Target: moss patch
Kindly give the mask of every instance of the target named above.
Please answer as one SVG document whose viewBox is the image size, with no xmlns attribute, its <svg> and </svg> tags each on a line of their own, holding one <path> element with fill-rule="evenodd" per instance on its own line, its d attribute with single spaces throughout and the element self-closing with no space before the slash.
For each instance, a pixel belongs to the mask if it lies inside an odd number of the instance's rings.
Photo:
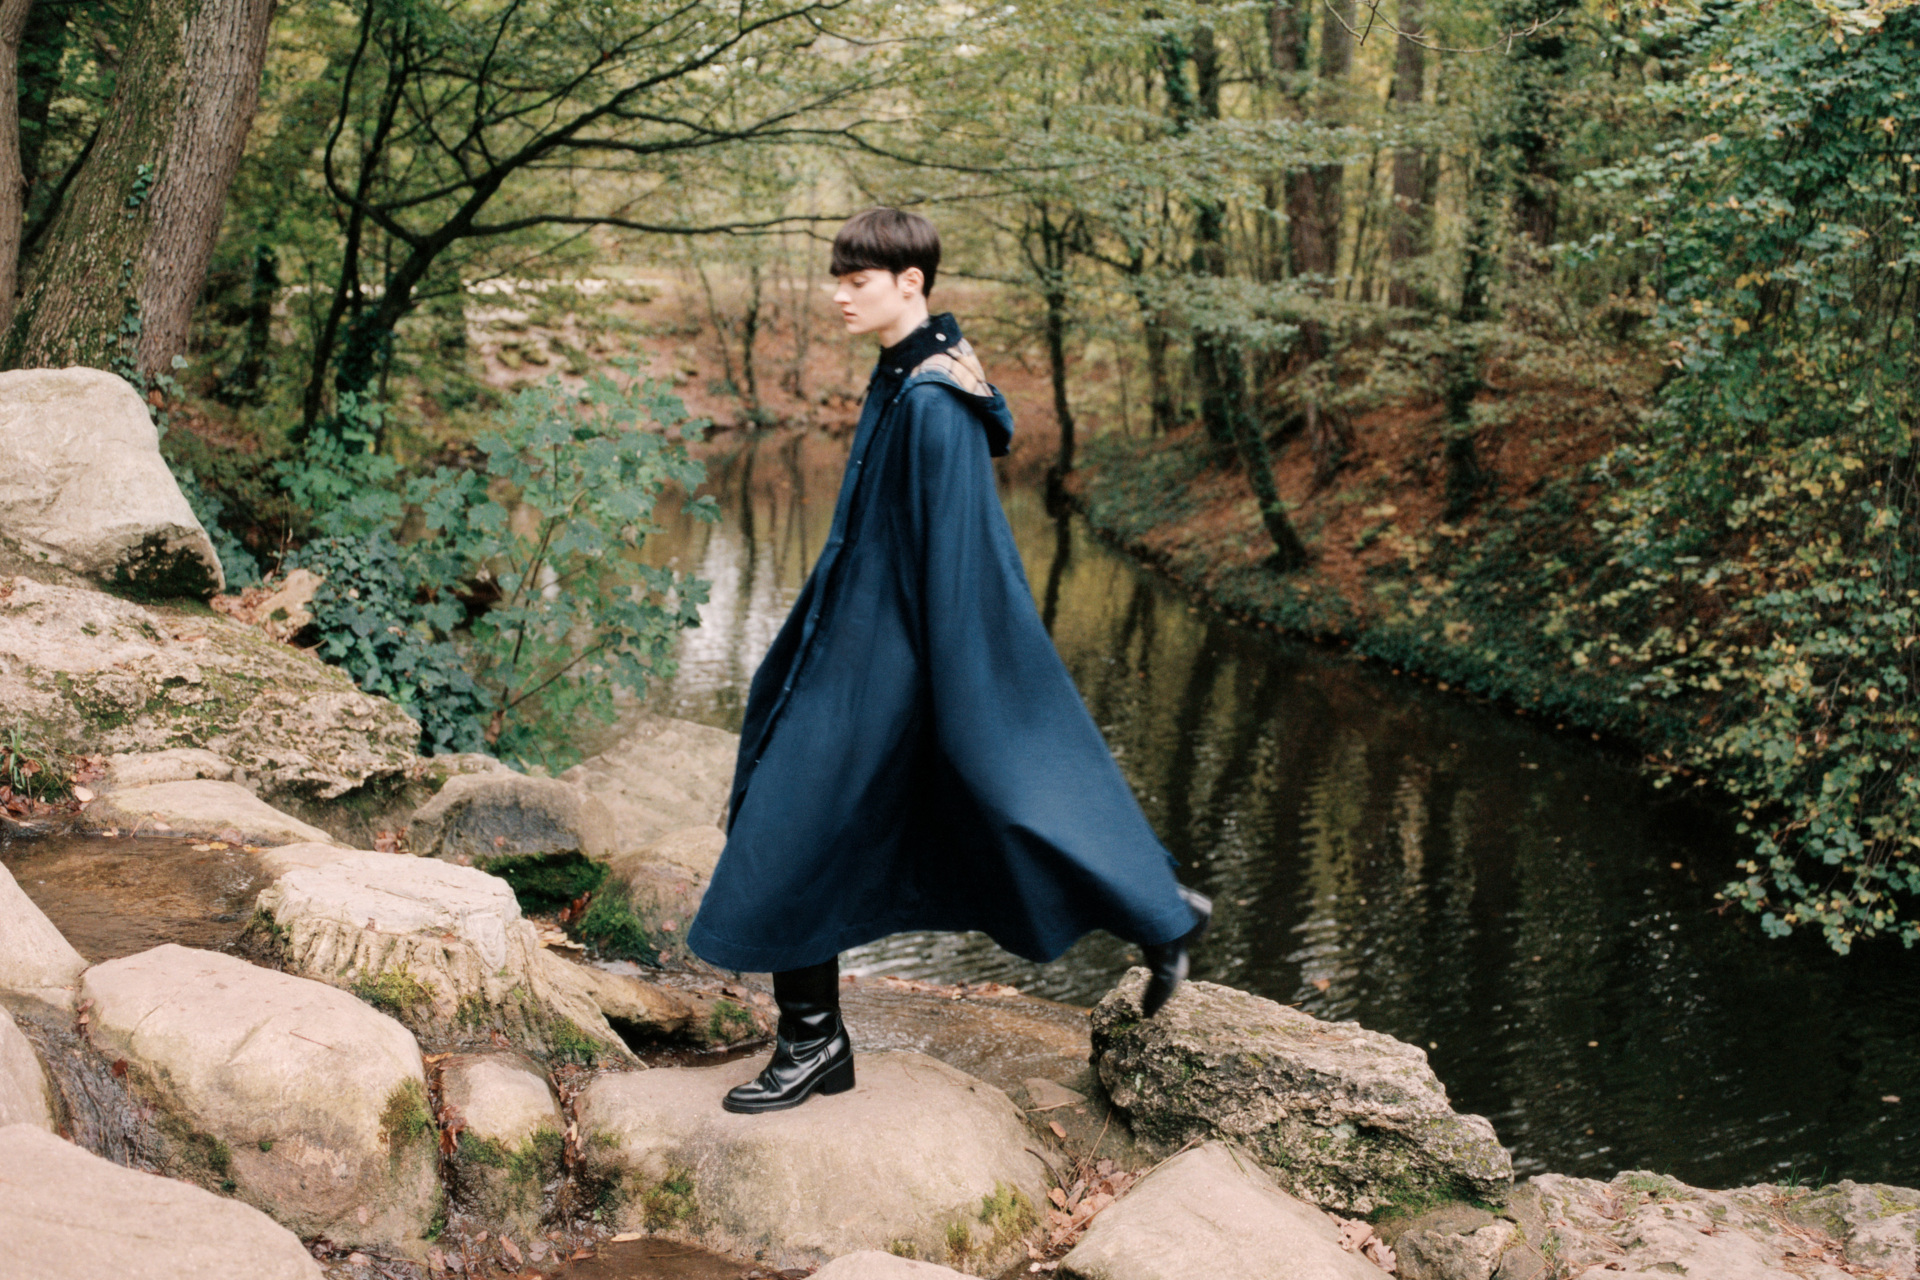
<svg viewBox="0 0 1920 1280">
<path fill-rule="evenodd" d="M 694 1216 L 697 1209 L 694 1184 L 691 1173 L 683 1169 L 670 1169 L 668 1176 L 643 1193 L 638 1200 L 647 1227 L 654 1230 L 669 1229 L 682 1225 Z"/>
<path fill-rule="evenodd" d="M 994 1192 L 982 1199 L 980 1221 L 992 1229 L 996 1244 L 1002 1244 L 1018 1238 L 1036 1224 L 1037 1218 L 1031 1201 L 1017 1187 L 997 1181 Z"/>
<path fill-rule="evenodd" d="M 604 864 L 591 861 L 577 851 L 558 855 L 536 855 L 474 859 L 477 868 L 506 880 L 513 889 L 523 912 L 545 912 L 565 907 L 581 896 L 599 888 L 609 873 Z"/>
<path fill-rule="evenodd" d="M 731 1043 L 754 1036 L 759 1030 L 750 1011 L 745 1007 L 730 1000 L 722 998 L 715 1001 L 709 1017 L 707 1030 L 711 1041 L 717 1043 Z"/>
<path fill-rule="evenodd" d="M 417 1080 L 405 1080 L 391 1091 L 384 1106 L 380 1123 L 391 1157 L 398 1159 L 408 1146 L 425 1140 L 430 1141 L 435 1129 L 424 1088 Z"/>
<path fill-rule="evenodd" d="M 659 956 L 644 923 L 633 910 L 629 890 L 625 884 L 615 880 L 596 891 L 585 914 L 571 929 L 573 936 L 606 958 L 623 959 L 650 966 L 659 965 Z"/>
<path fill-rule="evenodd" d="M 385 1012 L 401 1017 L 433 999 L 436 990 L 431 984 L 415 978 L 405 966 L 385 970 L 370 978 L 364 975 L 354 983 L 351 989 L 355 995 Z"/>
</svg>

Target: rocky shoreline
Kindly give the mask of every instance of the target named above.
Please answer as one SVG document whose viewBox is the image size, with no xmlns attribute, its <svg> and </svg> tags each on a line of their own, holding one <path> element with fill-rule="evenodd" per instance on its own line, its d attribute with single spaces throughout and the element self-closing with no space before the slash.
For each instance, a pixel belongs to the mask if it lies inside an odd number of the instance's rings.
<svg viewBox="0 0 1920 1280">
<path fill-rule="evenodd" d="M 217 560 L 149 469 L 153 509 L 117 508 L 113 538 L 26 521 L 0 501 L 0 707 L 65 753 L 96 759 L 98 776 L 36 834 L 13 831 L 13 866 L 29 865 L 38 840 L 87 841 L 71 859 L 161 832 L 150 861 L 190 852 L 231 867 L 246 899 L 226 946 L 103 947 L 82 913 L 36 899 L 42 883 L 0 867 L 0 1237 L 34 1277 L 546 1277 L 658 1238 L 702 1245 L 729 1274 L 872 1278 L 1049 1274 L 1095 1280 L 1327 1277 L 1331 1280 L 1599 1280 L 1603 1275 L 1748 1279 L 1920 1276 L 1920 1192 L 1884 1186 L 1699 1190 L 1652 1173 L 1624 1172 L 1609 1182 L 1544 1175 L 1517 1182 L 1491 1124 L 1454 1111 L 1423 1050 L 1349 1023 L 1326 1023 L 1240 990 L 1191 982 L 1155 1020 L 1140 1018 L 1138 969 L 1088 1012 L 995 989 L 849 981 L 843 999 L 860 1054 L 858 1088 L 771 1116 L 729 1116 L 719 1096 L 757 1069 L 772 1010 L 761 976 L 716 973 L 688 957 L 680 940 L 716 860 L 734 738 L 715 729 L 635 713 L 613 746 L 559 778 L 528 777 L 484 756 L 417 758 L 413 721 L 283 641 L 285 617 L 241 621 L 179 599 L 139 602 L 123 594 L 166 553 L 165 582 L 217 580 Z M 161 909 L 156 899 L 115 901 L 122 913 Z M 594 903 L 619 909 L 590 932 Z M 115 465 L 145 466 L 133 441 Z"/>
</svg>

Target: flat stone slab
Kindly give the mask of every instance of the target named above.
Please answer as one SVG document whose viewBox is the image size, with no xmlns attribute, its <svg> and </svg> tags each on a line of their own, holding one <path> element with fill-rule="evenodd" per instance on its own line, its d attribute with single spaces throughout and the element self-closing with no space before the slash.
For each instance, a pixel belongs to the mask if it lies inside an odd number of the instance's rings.
<svg viewBox="0 0 1920 1280">
<path fill-rule="evenodd" d="M 8 869 L 0 865 L 0 991 L 32 998 L 60 1008 L 71 1008 L 75 1001 L 75 992 L 86 961 L 19 886 Z"/>
<path fill-rule="evenodd" d="M 16 1024 L 8 1010 L 0 1007 L 0 1127 L 27 1123 L 50 1132 L 55 1128 L 47 1077 L 32 1044 Z"/>
<path fill-rule="evenodd" d="M 107 791 L 179 781 L 206 779 L 221 781 L 231 780 L 235 771 L 233 763 L 213 752 L 198 748 L 174 748 L 155 752 L 137 753 L 121 753 L 110 756 L 100 790 Z"/>
<path fill-rule="evenodd" d="M 579 786 L 599 800 L 612 816 L 615 849 L 622 852 L 642 848 L 673 832 L 696 826 L 719 827 L 728 800 L 739 744 L 738 735 L 688 721 L 641 712 L 631 719 L 624 735 L 613 747 L 562 773 L 561 780 Z"/>
<path fill-rule="evenodd" d="M 1208 982 L 1187 982 L 1153 1020 L 1142 1019 L 1139 1000 L 1149 975 L 1136 967 L 1092 1013 L 1092 1048 L 1099 1077 L 1137 1137 L 1171 1150 L 1195 1138 L 1219 1138 L 1242 1144 L 1292 1193 L 1316 1205 L 1350 1214 L 1366 1214 L 1390 1200 L 1469 1199 L 1500 1205 L 1512 1191 L 1512 1163 L 1488 1120 L 1454 1112 L 1422 1049 L 1349 1022 L 1328 1023 L 1264 998 Z"/>
<path fill-rule="evenodd" d="M 229 956 L 168 945 L 88 969 L 81 991 L 92 1003 L 92 1040 L 100 1052 L 128 1063 L 130 1081 L 159 1107 L 178 1171 L 215 1185 L 231 1181 L 233 1193 L 303 1236 L 323 1235 L 338 1244 L 403 1245 L 422 1237 L 440 1203 L 435 1136 L 418 1045 L 404 1026 L 343 991 Z"/>
<path fill-rule="evenodd" d="M 844 1256 L 829 1263 L 814 1273 L 814 1280 L 946 1280 L 965 1274 L 940 1265 L 907 1259 L 883 1252 L 870 1250 Z"/>
<path fill-rule="evenodd" d="M 1763 1185 L 1724 1191 L 1701 1190 L 1654 1173 L 1626 1172 L 1607 1182 L 1549 1174 L 1530 1179 L 1514 1197 L 1521 1230 L 1502 1256 L 1495 1274 L 1503 1280 L 1651 1280 L 1676 1275 L 1724 1280 L 1839 1280 L 1846 1274 L 1898 1277 L 1920 1274 L 1914 1260 L 1920 1247 L 1920 1192 L 1899 1188 L 1869 1188 L 1847 1183 L 1813 1192 Z"/>
<path fill-rule="evenodd" d="M 1266 1171 L 1248 1155 L 1222 1143 L 1211 1142 L 1172 1158 L 1095 1217 L 1080 1242 L 1061 1260 L 1060 1274 L 1084 1280 L 1384 1280 L 1385 1272 L 1340 1246 L 1339 1228 L 1328 1215 L 1280 1190 Z"/>
<path fill-rule="evenodd" d="M 325 866 L 362 854 L 372 854 L 370 850 L 359 850 L 332 843 L 302 842 L 261 849 L 254 857 L 268 879 L 276 879 L 292 870 Z"/>
<path fill-rule="evenodd" d="M 208 839 L 227 839 L 251 845 L 278 846 L 300 843 L 335 844 L 331 835 L 267 804 L 243 786 L 232 782 L 203 779 L 165 782 L 112 791 L 89 805 L 83 815 L 83 825 L 90 829 L 169 831 L 178 835 Z"/>
<path fill-rule="evenodd" d="M 604 1018 L 579 968 L 543 949 L 506 881 L 481 871 L 430 858 L 363 852 L 315 865 L 290 869 L 259 895 L 258 908 L 274 925 L 273 943 L 288 971 L 350 990 L 380 1005 L 434 1044 L 485 1043 L 495 1030 L 515 1045 L 538 1053 L 578 1054 L 591 1049 L 626 1061 L 626 1048 Z"/>
<path fill-rule="evenodd" d="M 1018 1111 L 1003 1093 L 936 1060 L 914 1053 L 869 1053 L 856 1056 L 857 1088 L 777 1113 L 732 1116 L 719 1105 L 725 1091 L 754 1077 L 765 1063 L 757 1057 L 708 1068 L 667 1068 L 599 1077 L 580 1096 L 575 1107 L 580 1150 L 615 1190 L 615 1219 L 623 1230 L 662 1228 L 690 1234 L 724 1251 L 764 1251 L 781 1265 L 798 1265 L 861 1250 L 910 1251 L 922 1261 L 965 1255 L 969 1267 L 1001 1265 L 1025 1256 L 1018 1239 L 1032 1225 L 1045 1188 L 1043 1164 L 1025 1149 L 1034 1142 Z"/>
<path fill-rule="evenodd" d="M 185 743 L 225 760 L 269 795 L 294 792 L 305 799 L 326 800 L 358 787 L 371 778 L 404 775 L 418 760 L 420 726 L 394 703 L 358 690 L 345 672 L 228 618 L 166 605 L 137 603 L 70 583 L 45 582 L 0 568 L 0 703 L 50 745 L 73 753 L 160 754 Z M 6 540 L 0 536 L 0 566 L 6 563 Z"/>
<path fill-rule="evenodd" d="M 293 1233 L 250 1206 L 182 1182 L 118 1166 L 33 1126 L 0 1127 L 0 1269 L 11 1275 L 87 1280 L 321 1280 L 324 1273 Z"/>
</svg>

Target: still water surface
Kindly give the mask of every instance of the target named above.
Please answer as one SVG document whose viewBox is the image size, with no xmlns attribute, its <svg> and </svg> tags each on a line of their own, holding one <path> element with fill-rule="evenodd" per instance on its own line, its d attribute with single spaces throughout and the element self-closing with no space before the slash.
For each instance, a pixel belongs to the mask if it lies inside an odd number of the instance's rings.
<svg viewBox="0 0 1920 1280">
<path fill-rule="evenodd" d="M 1920 963 L 1890 948 L 1837 959 L 1815 945 L 1766 941 L 1748 919 L 1716 915 L 1713 894 L 1740 850 L 1712 810 L 1660 792 L 1596 744 L 1217 618 L 1095 539 L 1078 518 L 1050 518 L 1033 485 L 1008 483 L 1002 493 L 1043 618 L 1153 825 L 1182 864 L 1181 877 L 1215 898 L 1215 925 L 1194 972 L 1333 1019 L 1348 1019 L 1426 1047 L 1457 1108 L 1490 1117 L 1523 1173 L 1655 1170 L 1708 1186 L 1802 1177 L 1920 1183 Z M 711 462 L 711 486 L 727 515 L 718 527 L 674 521 L 656 551 L 714 584 L 701 627 L 684 635 L 679 676 L 656 694 L 661 710 L 735 730 L 752 668 L 773 638 L 828 529 L 843 456 L 829 440 L 765 436 Z M 1093 1004 L 1131 956 L 1125 943 L 1094 934 L 1050 966 L 1020 961 L 978 935 L 901 935 L 848 954 L 849 969 L 943 981 L 998 980 L 1056 1000 Z"/>
</svg>

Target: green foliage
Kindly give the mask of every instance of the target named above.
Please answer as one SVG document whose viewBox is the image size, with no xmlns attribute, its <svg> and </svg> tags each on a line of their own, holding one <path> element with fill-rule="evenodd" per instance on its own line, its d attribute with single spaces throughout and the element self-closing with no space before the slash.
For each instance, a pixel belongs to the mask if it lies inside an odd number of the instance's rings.
<svg viewBox="0 0 1920 1280">
<path fill-rule="evenodd" d="M 59 755 L 32 739 L 19 727 L 13 725 L 0 734 L 0 783 L 16 795 L 22 795 L 45 801 L 66 798 L 70 793 L 70 781 Z"/>
<path fill-rule="evenodd" d="M 582 714 L 610 721 L 615 687 L 641 691 L 650 677 L 672 671 L 671 647 L 680 629 L 696 623 L 706 584 L 639 560 L 656 502 L 669 485 L 690 494 L 705 474 L 685 448 L 698 429 L 671 391 L 629 368 L 626 382 L 595 375 L 580 394 L 550 382 L 520 391 L 476 443 L 485 462 L 478 471 L 447 468 L 403 479 L 395 462 L 372 451 L 381 419 L 356 401 L 344 407 L 339 431 L 315 432 L 281 474 L 290 494 L 314 511 L 326 535 L 302 550 L 295 561 L 327 577 L 312 606 L 322 656 L 347 668 L 362 687 L 394 699 L 422 721 L 424 746 L 431 752 L 489 749 L 503 757 L 554 765 L 573 759 L 570 742 Z M 688 503 L 697 518 L 718 518 L 711 498 Z"/>
<path fill-rule="evenodd" d="M 624 883 L 616 880 L 601 887 L 594 895 L 584 915 L 570 928 L 573 936 L 590 946 L 600 955 L 655 966 L 659 965 L 659 955 L 644 924 L 633 911 L 629 893 Z"/>
<path fill-rule="evenodd" d="M 224 503 L 197 480 L 194 471 L 175 469 L 175 478 L 196 517 L 208 533 L 222 567 L 227 592 L 237 592 L 260 581 L 261 575 L 257 559 L 223 523 Z"/>
<path fill-rule="evenodd" d="M 1776 934 L 1815 925 L 1837 950 L 1882 933 L 1920 941 L 1912 896 L 1920 887 L 1920 717 L 1913 648 L 1920 607 L 1914 434 L 1920 391 L 1915 269 L 1920 266 L 1915 177 L 1920 175 L 1920 10 L 1895 4 L 1855 9 L 1752 1 L 1673 23 L 1696 57 L 1691 75 L 1651 91 L 1683 131 L 1642 162 L 1596 177 L 1642 190 L 1666 285 L 1656 322 L 1675 368 L 1652 428 L 1601 463 L 1611 491 L 1596 522 L 1620 581 L 1591 605 L 1614 620 L 1641 696 L 1709 706 L 1710 732 L 1687 739 L 1679 758 L 1710 773 L 1740 801 L 1757 853 L 1728 892 Z"/>
</svg>

